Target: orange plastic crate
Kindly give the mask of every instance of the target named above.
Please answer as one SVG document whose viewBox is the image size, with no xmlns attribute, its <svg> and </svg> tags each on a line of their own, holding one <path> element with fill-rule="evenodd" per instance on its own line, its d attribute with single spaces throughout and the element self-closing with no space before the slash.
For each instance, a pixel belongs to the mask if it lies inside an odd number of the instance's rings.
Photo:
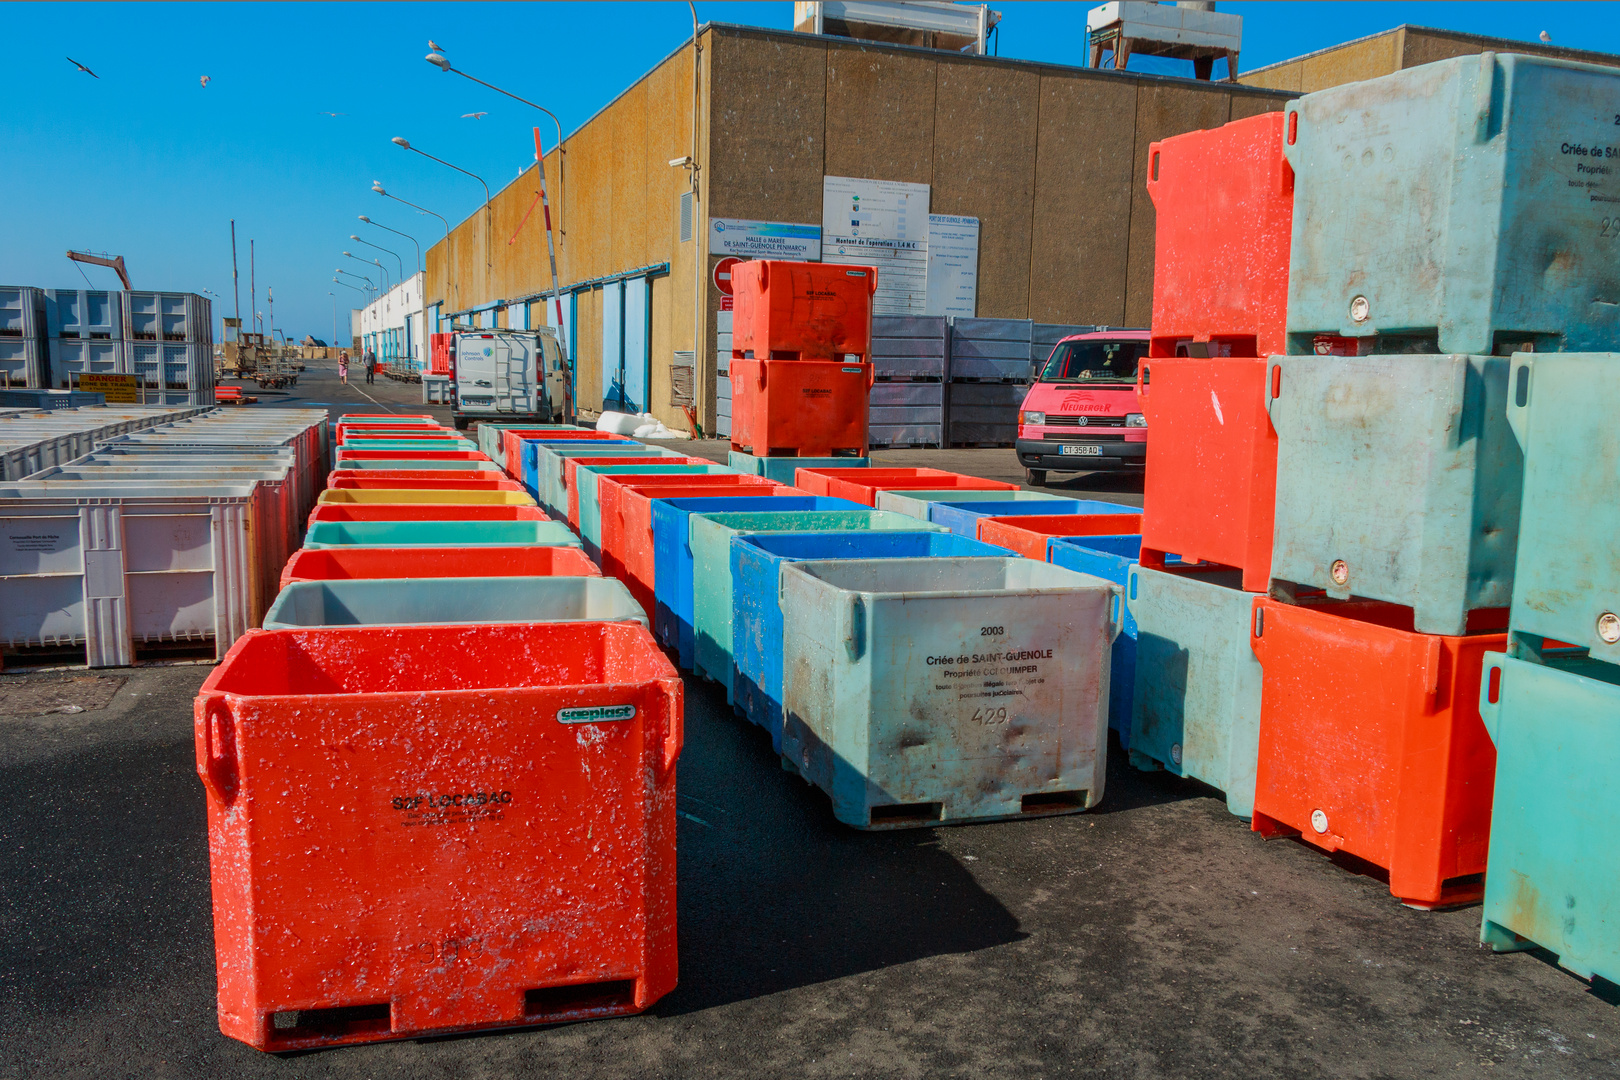
<svg viewBox="0 0 1620 1080">
<path fill-rule="evenodd" d="M 420 578 L 538 576 L 602 576 L 598 567 L 578 547 L 524 547 L 454 548 L 340 548 L 299 550 L 284 567 L 279 584 L 283 588 L 296 581 L 389 578 Z"/>
<path fill-rule="evenodd" d="M 630 622 L 247 632 L 205 683 L 194 706 L 196 761 L 207 795 L 220 1028 L 226 1034 L 263 1050 L 279 1051 L 618 1015 L 644 1010 L 676 985 L 675 782 L 682 737 L 682 683 L 643 625 Z"/>
<path fill-rule="evenodd" d="M 1164 553 L 1177 553 L 1186 560 L 1210 562 L 1242 570 L 1244 590 L 1262 593 L 1269 588 L 1276 490 L 1277 436 L 1266 407 L 1265 388 L 1267 360 L 1250 358 L 1195 359 L 1177 358 L 1142 361 L 1137 391 L 1152 438 L 1148 442 L 1144 490 L 1142 566 L 1164 570 Z"/>
<path fill-rule="evenodd" d="M 502 473 L 493 470 L 459 469 L 408 469 L 396 470 L 338 469 L 328 474 L 328 487 L 336 487 L 337 481 L 358 479 L 385 480 L 464 481 L 485 481 L 506 479 Z M 399 486 L 395 485 L 377 485 L 382 486 Z"/>
<path fill-rule="evenodd" d="M 337 465 L 341 470 L 343 459 L 368 460 L 445 460 L 488 461 L 488 457 L 479 451 L 456 451 L 397 449 L 374 450 L 352 449 L 345 447 L 340 449 Z"/>
<path fill-rule="evenodd" d="M 1410 906 L 1437 907 L 1478 901 L 1483 894 L 1495 769 L 1495 750 L 1478 711 L 1483 654 L 1506 649 L 1505 633 L 1440 636 L 1413 633 L 1411 609 L 1374 602 L 1287 604 L 1261 597 L 1255 600 L 1249 638 L 1263 672 L 1253 829 L 1268 837 L 1292 835 L 1327 852 L 1341 851 L 1387 870 L 1390 892 Z"/>
<path fill-rule="evenodd" d="M 734 265 L 732 272 L 734 298 L 733 355 L 738 358 L 751 351 L 755 358 L 837 359 L 849 353 L 870 360 L 872 297 L 877 286 L 876 268 L 824 263 L 755 260 Z"/>
<path fill-rule="evenodd" d="M 1133 535 L 1140 531 L 1141 516 L 1133 514 L 1091 514 L 1087 515 L 1041 515 L 981 518 L 978 523 L 978 540 L 1006 548 L 1026 557 L 1047 562 L 1048 541 L 1055 536 Z"/>
<path fill-rule="evenodd" d="M 651 503 L 654 499 L 804 495 L 800 490 L 784 486 L 758 475 L 719 474 L 710 476 L 604 477 L 599 482 L 602 540 L 601 558 L 604 574 L 619 578 L 649 613 L 656 612 L 654 596 L 655 566 Z"/>
<path fill-rule="evenodd" d="M 841 498 L 875 507 L 878 491 L 907 489 L 924 490 L 959 488 L 966 490 L 1017 490 L 1017 484 L 973 477 L 942 470 L 926 468 L 802 468 L 795 473 L 795 485 L 814 495 Z"/>
<path fill-rule="evenodd" d="M 759 456 L 795 456 L 826 457 L 843 453 L 867 457 L 869 392 L 875 378 L 872 364 L 817 360 L 750 360 L 733 358 L 729 370 L 732 387 L 732 448 Z"/>
</svg>

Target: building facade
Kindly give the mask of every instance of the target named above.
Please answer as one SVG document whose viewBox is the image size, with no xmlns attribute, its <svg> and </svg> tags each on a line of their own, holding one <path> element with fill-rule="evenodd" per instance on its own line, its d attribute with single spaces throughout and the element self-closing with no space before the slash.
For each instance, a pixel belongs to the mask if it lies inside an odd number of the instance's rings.
<svg viewBox="0 0 1620 1080">
<path fill-rule="evenodd" d="M 397 364 L 419 370 L 426 364 L 427 352 L 424 335 L 427 330 L 423 302 L 424 273 L 418 272 L 395 286 L 361 309 L 357 309 L 353 347 L 362 352 L 372 350 L 381 364 Z"/>
</svg>

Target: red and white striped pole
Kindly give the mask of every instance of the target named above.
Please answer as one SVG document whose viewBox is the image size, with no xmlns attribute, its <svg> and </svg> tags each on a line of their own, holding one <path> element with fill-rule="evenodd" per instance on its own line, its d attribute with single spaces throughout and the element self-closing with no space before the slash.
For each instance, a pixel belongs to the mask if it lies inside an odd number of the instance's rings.
<svg viewBox="0 0 1620 1080">
<path fill-rule="evenodd" d="M 563 370 L 565 386 L 564 419 L 566 423 L 575 423 L 574 390 L 568 352 L 567 329 L 563 318 L 552 224 L 547 191 L 540 130 L 536 126 L 533 130 L 535 143 L 535 152 L 546 236 L 548 245 L 555 311 L 555 324 L 557 328 L 563 356 Z"/>
</svg>

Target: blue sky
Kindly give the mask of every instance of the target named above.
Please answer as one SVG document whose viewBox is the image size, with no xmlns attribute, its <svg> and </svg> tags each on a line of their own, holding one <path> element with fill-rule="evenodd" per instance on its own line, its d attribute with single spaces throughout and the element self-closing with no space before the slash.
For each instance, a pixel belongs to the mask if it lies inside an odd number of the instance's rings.
<svg viewBox="0 0 1620 1080">
<path fill-rule="evenodd" d="M 341 251 L 380 258 L 397 278 L 395 259 L 347 239 L 355 232 L 399 253 L 409 274 L 416 257 L 407 240 L 363 229 L 357 214 L 414 234 L 425 249 L 443 234 L 439 224 L 369 191 L 373 181 L 456 222 L 482 204 L 477 183 L 390 144 L 396 134 L 481 175 L 497 190 L 533 158 L 530 126 L 539 115 L 422 61 L 429 38 L 444 46 L 459 67 L 549 106 L 571 131 L 691 34 L 685 3 L 378 3 L 5 4 L 8 58 L 0 73 L 0 204 L 10 208 L 0 243 L 0 283 L 82 288 L 85 280 L 62 253 L 70 247 L 123 254 L 136 287 L 217 292 L 216 317 L 231 312 L 229 220 L 237 219 L 244 313 L 248 311 L 247 240 L 256 241 L 260 311 L 267 285 L 275 286 L 275 324 L 292 336 L 331 337 L 333 291 L 342 325 L 359 294 L 331 284 L 334 266 L 367 273 Z M 1244 68 L 1253 68 L 1407 23 L 1530 41 L 1546 30 L 1557 44 L 1620 52 L 1620 8 L 1606 4 L 1522 3 L 1278 3 L 1222 3 L 1245 16 Z M 1001 56 L 1069 64 L 1083 63 L 1085 13 L 1093 3 L 993 3 L 1004 15 L 998 50 Z M 701 20 L 790 28 L 791 3 L 697 3 Z M 84 269 L 95 288 L 117 287 L 111 270 Z M 98 80 L 74 70 L 67 55 L 95 70 Z M 1150 59 L 1131 66 L 1163 70 Z"/>
</svg>

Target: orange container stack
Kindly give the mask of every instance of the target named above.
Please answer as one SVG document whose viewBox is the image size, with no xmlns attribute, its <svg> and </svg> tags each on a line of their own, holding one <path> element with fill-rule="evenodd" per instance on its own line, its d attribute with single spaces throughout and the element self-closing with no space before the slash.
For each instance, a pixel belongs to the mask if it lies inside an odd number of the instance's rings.
<svg viewBox="0 0 1620 1080">
<path fill-rule="evenodd" d="M 220 1028 L 228 1036 L 271 1052 L 607 1017 L 644 1011 L 677 983 L 675 783 L 684 730 L 682 682 L 617 583 L 607 581 L 579 547 L 534 545 L 515 547 L 307 547 L 292 556 L 281 574 L 280 629 L 252 630 L 238 641 L 203 687 L 194 705 L 196 764 L 207 798 Z M 412 502 L 321 505 L 311 521 L 422 522 L 438 527 L 531 520 L 558 530 L 535 506 Z M 417 475 L 333 474 L 352 493 L 461 496 L 496 475 L 422 470 Z M 412 581 L 459 578 L 449 622 L 442 588 L 436 611 L 412 599 Z M 342 605 L 302 603 L 314 588 L 339 600 L 345 595 L 391 598 L 367 621 Z M 430 446 L 436 431 L 426 421 L 392 429 Z M 521 583 L 534 598 L 514 622 L 506 599 Z M 595 578 L 588 583 L 485 582 L 490 579 Z M 407 462 L 435 451 L 384 451 Z"/>
<path fill-rule="evenodd" d="M 732 275 L 735 303 L 729 376 L 732 389 L 732 449 L 758 457 L 867 456 L 869 399 L 874 377 L 871 355 L 872 296 L 876 288 L 877 269 L 836 264 L 756 260 L 735 265 Z"/>
</svg>

